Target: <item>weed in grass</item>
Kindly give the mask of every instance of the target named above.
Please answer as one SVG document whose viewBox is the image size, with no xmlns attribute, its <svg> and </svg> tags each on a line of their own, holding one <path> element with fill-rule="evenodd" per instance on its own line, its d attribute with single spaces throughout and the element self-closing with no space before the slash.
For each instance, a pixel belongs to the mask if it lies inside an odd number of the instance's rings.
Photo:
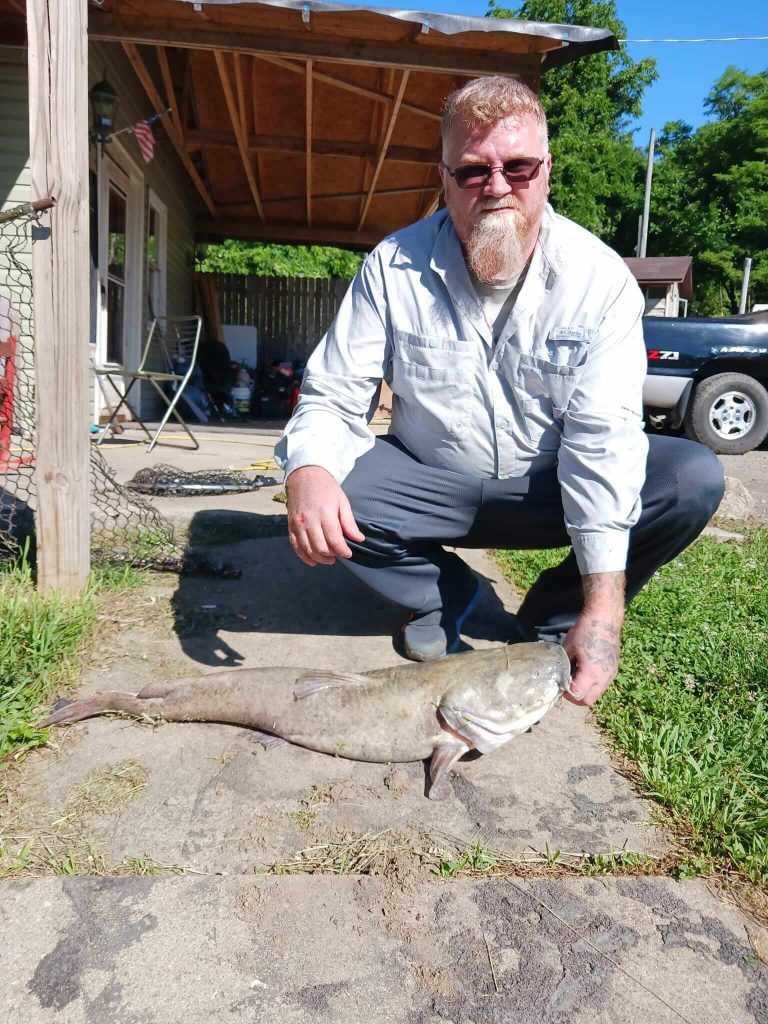
<svg viewBox="0 0 768 1024">
<path fill-rule="evenodd" d="M 308 798 L 302 801 L 302 806 L 300 810 L 289 815 L 292 821 L 302 830 L 309 830 L 317 821 L 319 813 L 318 807 L 331 802 L 330 787 L 323 787 L 313 786 Z"/>
<path fill-rule="evenodd" d="M 28 563 L 0 569 L 0 756 L 38 745 L 45 737 L 33 724 L 37 712 L 54 686 L 72 680 L 77 668 L 77 659 L 93 626 L 96 610 L 94 588 L 89 588 L 80 596 L 68 597 L 57 594 L 41 594 L 35 589 Z"/>
<path fill-rule="evenodd" d="M 435 873 L 444 878 L 454 877 L 463 872 L 481 873 L 497 867 L 498 861 L 497 856 L 477 842 L 474 846 L 466 849 L 456 858 L 442 860 L 438 866 Z"/>
<path fill-rule="evenodd" d="M 620 751 L 635 762 L 650 794 L 668 806 L 698 858 L 718 862 L 726 858 L 751 881 L 768 883 L 768 762 L 764 754 L 768 740 L 768 594 L 763 570 L 768 560 L 768 530 L 748 531 L 744 545 L 722 545 L 704 537 L 658 572 L 629 608 L 623 634 L 622 657 L 618 678 L 594 708 L 594 715 Z M 527 589 L 542 570 L 558 563 L 567 550 L 496 553 L 505 575 L 522 590 Z"/>
</svg>

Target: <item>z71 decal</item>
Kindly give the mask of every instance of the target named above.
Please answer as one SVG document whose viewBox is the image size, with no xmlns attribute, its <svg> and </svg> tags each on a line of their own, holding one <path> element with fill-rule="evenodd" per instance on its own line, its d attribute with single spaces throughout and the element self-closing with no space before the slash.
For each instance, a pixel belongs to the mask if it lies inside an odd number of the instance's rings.
<svg viewBox="0 0 768 1024">
<path fill-rule="evenodd" d="M 657 350 L 649 350 L 647 356 L 649 360 L 679 360 L 680 356 L 679 351 Z"/>
</svg>

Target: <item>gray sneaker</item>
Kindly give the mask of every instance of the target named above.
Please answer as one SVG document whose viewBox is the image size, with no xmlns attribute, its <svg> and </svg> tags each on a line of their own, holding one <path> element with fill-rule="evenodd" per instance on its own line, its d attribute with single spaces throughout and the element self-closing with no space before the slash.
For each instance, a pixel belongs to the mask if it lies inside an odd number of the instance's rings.
<svg viewBox="0 0 768 1024">
<path fill-rule="evenodd" d="M 463 603 L 457 608 L 451 605 L 410 619 L 403 627 L 403 654 L 411 660 L 424 662 L 434 660 L 457 651 L 461 642 L 460 634 L 462 624 L 475 608 L 479 600 L 480 588 L 479 581 L 472 577 L 468 598 L 464 596 Z"/>
</svg>

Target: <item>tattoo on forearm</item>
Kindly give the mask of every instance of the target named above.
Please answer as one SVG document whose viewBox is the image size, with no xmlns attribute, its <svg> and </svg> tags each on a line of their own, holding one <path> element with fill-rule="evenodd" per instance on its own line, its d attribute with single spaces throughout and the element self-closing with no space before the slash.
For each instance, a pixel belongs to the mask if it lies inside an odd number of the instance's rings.
<svg viewBox="0 0 768 1024">
<path fill-rule="evenodd" d="M 592 663 L 596 665 L 603 671 L 615 673 L 618 667 L 620 644 L 620 627 L 597 619 L 589 619 L 588 630 L 583 640 L 582 645 L 588 659 Z"/>
</svg>

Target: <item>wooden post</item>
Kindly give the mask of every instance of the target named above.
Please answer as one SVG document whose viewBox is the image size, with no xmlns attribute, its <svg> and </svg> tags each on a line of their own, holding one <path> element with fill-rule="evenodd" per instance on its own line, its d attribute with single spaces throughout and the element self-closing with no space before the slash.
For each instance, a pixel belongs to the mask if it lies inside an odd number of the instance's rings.
<svg viewBox="0 0 768 1024">
<path fill-rule="evenodd" d="M 88 189 L 87 0 L 27 0 L 31 174 L 33 197 L 54 196 L 56 207 L 42 215 L 33 232 L 33 297 L 37 410 L 36 517 L 38 583 L 41 589 L 74 593 L 84 588 L 90 569 L 88 394 L 89 311 L 88 269 L 89 249 Z"/>
</svg>

